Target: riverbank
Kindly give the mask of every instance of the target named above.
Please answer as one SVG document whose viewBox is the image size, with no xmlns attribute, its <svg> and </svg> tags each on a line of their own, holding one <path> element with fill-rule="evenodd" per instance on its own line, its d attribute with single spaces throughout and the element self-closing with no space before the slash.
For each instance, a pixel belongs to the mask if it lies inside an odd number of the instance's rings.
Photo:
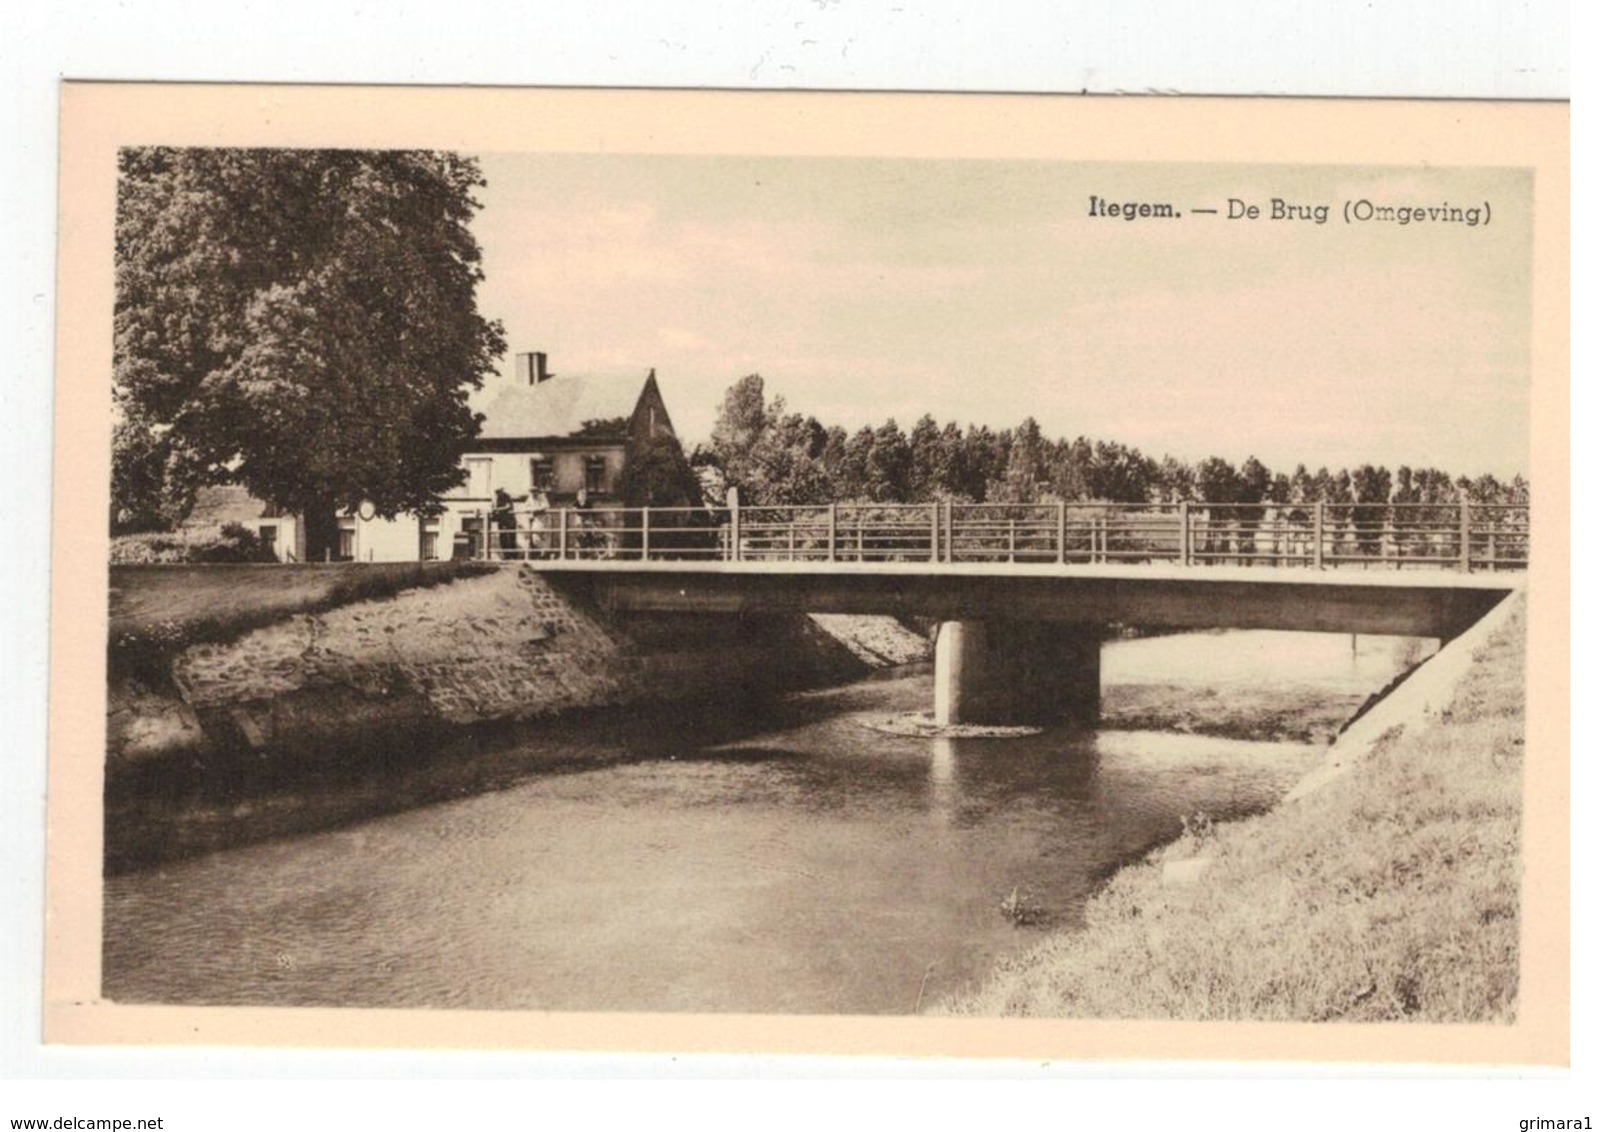
<svg viewBox="0 0 1602 1132">
<path fill-rule="evenodd" d="M 348 748 L 385 732 L 544 718 L 576 710 L 667 700 L 712 698 L 841 682 L 927 654 L 926 642 L 886 618 L 811 619 L 798 616 L 638 616 L 614 619 L 591 598 L 582 580 L 548 577 L 535 571 L 444 563 L 421 567 L 178 567 L 113 569 L 108 708 L 108 766 L 113 774 L 132 764 L 263 750 Z"/>
<path fill-rule="evenodd" d="M 1083 926 L 1002 963 L 979 989 L 943 1002 L 937 1011 L 958 1014 L 1203 1020 L 1509 1022 L 1516 1014 L 1525 665 L 1523 595 L 1513 595 L 1494 628 L 1440 654 L 1441 671 L 1463 666 L 1428 711 L 1371 713 L 1370 736 L 1344 735 L 1318 785 L 1259 818 L 1217 826 L 1198 816 L 1179 841 L 1117 874 L 1087 905 Z"/>
<path fill-rule="evenodd" d="M 691 713 L 765 701 L 777 692 L 843 683 L 927 657 L 927 641 L 888 618 L 841 618 L 643 615 L 615 619 L 592 599 L 581 580 L 548 577 L 529 568 L 430 567 L 161 567 L 114 569 L 106 766 L 106 863 L 109 870 L 320 828 L 470 790 L 472 777 L 426 767 L 444 750 L 447 763 L 475 764 L 503 743 L 505 729 L 563 722 L 550 736 L 559 750 L 573 726 L 599 732 L 652 718 L 662 704 L 684 705 Z M 420 783 L 415 791 L 386 789 L 402 771 Z M 621 708 L 623 719 L 608 722 L 603 713 Z"/>
</svg>

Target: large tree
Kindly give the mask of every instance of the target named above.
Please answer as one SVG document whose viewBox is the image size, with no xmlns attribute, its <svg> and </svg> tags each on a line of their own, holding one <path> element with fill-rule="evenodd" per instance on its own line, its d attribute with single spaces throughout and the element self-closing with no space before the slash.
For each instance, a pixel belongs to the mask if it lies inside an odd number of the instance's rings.
<svg viewBox="0 0 1602 1132">
<path fill-rule="evenodd" d="M 873 442 L 868 455 L 868 474 L 866 489 L 869 498 L 875 502 L 898 503 L 907 501 L 912 467 L 912 452 L 906 436 L 892 417 L 873 432 Z"/>
<path fill-rule="evenodd" d="M 1094 446 L 1094 458 L 1091 465 L 1090 497 L 1101 500 L 1131 503 L 1144 503 L 1150 499 L 1157 476 L 1155 463 L 1137 449 L 1115 442 L 1097 442 Z"/>
<path fill-rule="evenodd" d="M 909 497 L 916 501 L 940 499 L 944 492 L 946 475 L 945 452 L 942 447 L 940 427 L 931 414 L 925 413 L 915 424 L 908 436 L 908 443 L 911 453 L 911 469 L 909 479 Z"/>
<path fill-rule="evenodd" d="M 1048 446 L 1042 436 L 1038 423 L 1031 416 L 1025 418 L 1014 432 L 1004 468 L 992 498 L 998 502 L 1025 504 L 1038 502 L 1042 485 L 1047 484 L 1048 462 Z"/>
<path fill-rule="evenodd" d="M 368 502 L 383 516 L 428 509 L 460 480 L 459 454 L 479 426 L 466 401 L 505 349 L 501 327 L 477 313 L 481 253 L 469 227 L 483 179 L 475 160 L 444 152 L 137 148 L 121 152 L 116 226 L 115 392 L 118 420 L 115 439 L 113 522 L 127 525 L 169 522 L 185 514 L 197 487 L 236 482 L 268 502 L 306 516 L 309 556 L 322 557 L 338 510 Z"/>
<path fill-rule="evenodd" d="M 712 431 L 709 458 L 721 471 L 726 483 L 737 488 L 741 502 L 750 505 L 800 505 L 827 502 L 834 493 L 826 460 L 832 435 L 814 418 L 787 412 L 782 395 L 767 401 L 762 377 L 754 373 L 737 381 L 726 393 Z"/>
<path fill-rule="evenodd" d="M 757 449 L 765 438 L 771 422 L 763 378 L 754 372 L 742 378 L 727 390 L 711 434 L 710 454 L 731 487 L 736 487 L 748 498 L 756 488 Z"/>
</svg>

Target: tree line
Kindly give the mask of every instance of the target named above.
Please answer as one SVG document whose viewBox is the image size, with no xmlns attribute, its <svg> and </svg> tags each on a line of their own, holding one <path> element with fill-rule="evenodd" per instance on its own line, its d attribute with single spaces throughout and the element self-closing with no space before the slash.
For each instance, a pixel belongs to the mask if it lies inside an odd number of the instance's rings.
<svg viewBox="0 0 1602 1132">
<path fill-rule="evenodd" d="M 1528 483 L 1520 474 L 1505 483 L 1489 473 L 1472 478 L 1427 465 L 1388 467 L 1365 464 L 1355 468 L 1272 470 L 1253 455 L 1238 466 L 1216 455 L 1192 463 L 1167 455 L 1156 459 L 1129 445 L 1109 440 L 1047 438 L 1031 416 L 1012 429 L 938 422 L 927 413 L 905 432 L 894 419 L 853 432 L 789 410 L 782 397 L 767 398 L 762 376 L 752 373 L 732 385 L 721 404 L 709 445 L 698 446 L 690 459 L 713 494 L 735 486 L 743 503 L 754 505 L 800 505 L 845 502 L 910 503 L 943 500 L 977 503 L 1105 502 L 1299 506 L 1320 503 L 1373 507 L 1391 504 L 1528 503 Z"/>
</svg>

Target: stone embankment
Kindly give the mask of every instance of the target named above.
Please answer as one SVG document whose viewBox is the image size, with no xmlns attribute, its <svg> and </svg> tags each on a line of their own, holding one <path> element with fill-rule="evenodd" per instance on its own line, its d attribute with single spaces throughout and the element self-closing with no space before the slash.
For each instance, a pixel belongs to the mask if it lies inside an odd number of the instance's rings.
<svg viewBox="0 0 1602 1132">
<path fill-rule="evenodd" d="M 361 743 L 400 729 L 534 719 L 571 711 L 654 701 L 722 698 L 854 679 L 880 668 L 927 658 L 927 641 L 888 618 L 720 617 L 682 615 L 612 619 L 590 601 L 581 581 L 546 576 L 523 567 L 319 611 L 294 614 L 226 642 L 191 644 L 163 663 L 164 672 L 112 673 L 108 717 L 108 756 L 113 767 L 226 749 L 254 750 Z"/>
</svg>

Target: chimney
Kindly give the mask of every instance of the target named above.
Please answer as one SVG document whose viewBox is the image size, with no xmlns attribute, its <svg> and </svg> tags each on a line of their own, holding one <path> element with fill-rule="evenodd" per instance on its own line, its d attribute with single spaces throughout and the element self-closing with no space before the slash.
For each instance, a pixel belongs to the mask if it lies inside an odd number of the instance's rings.
<svg viewBox="0 0 1602 1132">
<path fill-rule="evenodd" d="M 516 376 L 522 382 L 531 386 L 540 384 L 552 376 L 547 368 L 547 354 L 543 352 L 528 352 L 516 354 Z"/>
</svg>

